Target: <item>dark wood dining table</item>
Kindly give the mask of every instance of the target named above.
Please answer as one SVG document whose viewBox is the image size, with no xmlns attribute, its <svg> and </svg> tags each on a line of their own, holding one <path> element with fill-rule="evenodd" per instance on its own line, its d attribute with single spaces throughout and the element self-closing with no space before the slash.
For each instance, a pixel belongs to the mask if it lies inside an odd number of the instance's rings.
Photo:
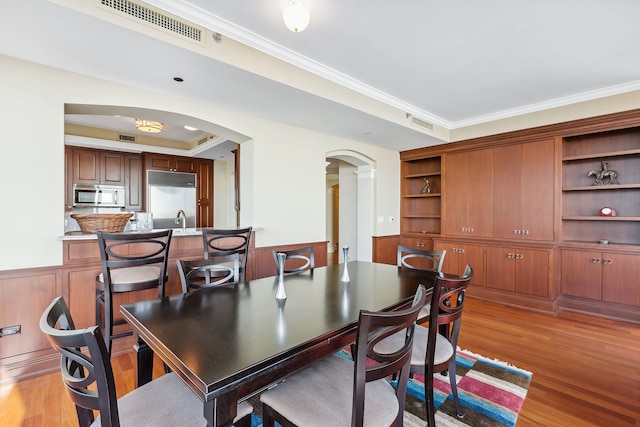
<svg viewBox="0 0 640 427">
<path fill-rule="evenodd" d="M 358 261 L 347 263 L 350 282 L 343 285 L 341 278 L 345 264 L 332 265 L 284 277 L 287 299 L 282 303 L 276 300 L 277 277 L 263 278 L 232 286 L 209 288 L 163 298 L 121 305 L 121 313 L 138 336 L 138 386 L 151 380 L 154 353 L 179 376 L 203 401 L 204 415 L 210 426 L 230 425 L 236 413 L 237 401 L 265 388 L 292 373 L 354 341 L 360 310 L 380 311 L 397 309 L 410 303 L 419 284 L 423 284 L 429 290 L 433 285 L 433 275 L 419 270 L 401 270 L 391 265 Z"/>
</svg>

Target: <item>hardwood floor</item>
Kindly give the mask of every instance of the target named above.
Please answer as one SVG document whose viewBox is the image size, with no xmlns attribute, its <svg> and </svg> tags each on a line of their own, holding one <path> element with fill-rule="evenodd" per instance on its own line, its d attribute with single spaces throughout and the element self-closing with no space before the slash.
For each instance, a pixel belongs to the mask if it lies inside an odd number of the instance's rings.
<svg viewBox="0 0 640 427">
<path fill-rule="evenodd" d="M 621 427 L 640 426 L 640 326 L 571 313 L 562 313 L 555 317 L 468 298 L 459 343 L 460 347 L 490 358 L 496 358 L 533 372 L 533 380 L 517 423 L 518 427 L 541 426 Z M 0 389 L 0 427 L 35 426 L 77 426 L 74 409 L 64 391 L 59 371 Z M 118 394 L 122 395 L 134 388 L 135 360 L 132 352 L 113 359 Z M 155 363 L 154 376 L 162 375 L 162 363 Z"/>
</svg>

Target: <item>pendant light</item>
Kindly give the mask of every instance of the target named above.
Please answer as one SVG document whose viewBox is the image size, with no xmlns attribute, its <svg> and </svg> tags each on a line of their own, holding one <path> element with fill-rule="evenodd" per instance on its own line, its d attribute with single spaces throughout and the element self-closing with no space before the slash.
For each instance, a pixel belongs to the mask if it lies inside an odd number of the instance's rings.
<svg viewBox="0 0 640 427">
<path fill-rule="evenodd" d="M 310 13 L 305 4 L 300 0 L 291 0 L 283 11 L 283 20 L 288 29 L 294 32 L 301 32 L 307 27 L 310 21 Z"/>
</svg>

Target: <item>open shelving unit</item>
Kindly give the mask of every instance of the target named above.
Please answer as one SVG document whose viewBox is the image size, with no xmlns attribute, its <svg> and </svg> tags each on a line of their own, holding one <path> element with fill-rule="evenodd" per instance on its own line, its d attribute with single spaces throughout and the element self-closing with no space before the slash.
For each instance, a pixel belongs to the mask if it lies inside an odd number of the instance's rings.
<svg viewBox="0 0 640 427">
<path fill-rule="evenodd" d="M 419 159 L 402 161 L 401 172 L 402 179 L 401 184 L 402 203 L 401 210 L 401 234 L 437 235 L 441 234 L 441 189 L 442 185 L 441 174 L 441 156 L 435 156 Z M 425 180 L 429 181 L 429 192 L 424 192 Z"/>
<path fill-rule="evenodd" d="M 600 240 L 608 240 L 611 244 L 640 245 L 640 128 L 630 128 L 620 130 L 568 137 L 564 138 L 562 146 L 562 192 L 563 212 L 562 216 L 563 240 L 567 242 L 596 243 Z M 600 171 L 602 161 L 607 162 L 608 169 L 616 171 L 618 183 L 596 185 L 594 176 L 588 176 L 587 171 Z M 602 207 L 612 207 L 616 212 L 616 216 L 599 216 L 598 213 Z"/>
</svg>

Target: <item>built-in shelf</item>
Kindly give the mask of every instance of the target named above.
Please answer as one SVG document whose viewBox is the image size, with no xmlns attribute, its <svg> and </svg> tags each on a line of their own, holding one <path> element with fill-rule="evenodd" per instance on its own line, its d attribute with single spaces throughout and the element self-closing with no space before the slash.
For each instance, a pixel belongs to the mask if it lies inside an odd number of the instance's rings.
<svg viewBox="0 0 640 427">
<path fill-rule="evenodd" d="M 567 162 L 570 161 L 574 161 L 594 159 L 607 158 L 622 156 L 636 155 L 640 154 L 640 149 L 629 149 L 631 150 L 611 151 L 603 152 L 586 154 L 582 155 L 568 156 L 563 158 L 563 161 Z"/>
<path fill-rule="evenodd" d="M 601 190 L 606 191 L 628 189 L 636 189 L 640 188 L 640 184 L 619 184 L 617 185 L 597 185 L 585 186 L 567 187 L 563 187 L 562 191 L 568 192 L 569 191 L 596 191 Z"/>
<path fill-rule="evenodd" d="M 410 194 L 403 197 L 412 198 L 422 198 L 435 197 L 439 197 L 442 195 L 439 193 L 427 193 L 423 194 L 422 193 L 418 194 Z"/>
<path fill-rule="evenodd" d="M 563 220 L 582 221 L 629 221 L 631 222 L 636 221 L 640 221 L 640 217 L 628 217 L 618 216 L 614 217 L 606 216 L 563 216 L 562 218 Z"/>
<path fill-rule="evenodd" d="M 441 229 L 441 190 L 442 186 L 441 167 L 441 156 L 433 156 L 424 158 L 403 160 L 401 174 L 402 181 L 401 186 L 402 201 L 401 234 L 418 234 L 422 236 L 440 235 Z"/>
</svg>

